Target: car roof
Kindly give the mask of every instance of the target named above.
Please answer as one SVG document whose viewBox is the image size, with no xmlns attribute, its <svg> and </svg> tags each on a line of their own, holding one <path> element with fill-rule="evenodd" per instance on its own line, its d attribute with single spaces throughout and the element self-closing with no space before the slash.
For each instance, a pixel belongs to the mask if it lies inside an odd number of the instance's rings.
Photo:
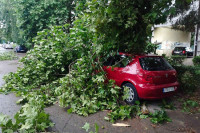
<svg viewBox="0 0 200 133">
<path fill-rule="evenodd" d="M 120 55 L 132 56 L 140 58 L 143 57 L 161 57 L 163 56 L 159 56 L 154 54 L 131 54 L 127 53 L 119 52 L 119 56 Z"/>
</svg>

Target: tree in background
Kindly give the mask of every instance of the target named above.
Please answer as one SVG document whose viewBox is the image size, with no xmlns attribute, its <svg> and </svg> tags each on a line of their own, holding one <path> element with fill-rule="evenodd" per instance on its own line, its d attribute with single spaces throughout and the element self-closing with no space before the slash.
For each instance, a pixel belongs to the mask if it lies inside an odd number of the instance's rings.
<svg viewBox="0 0 200 133">
<path fill-rule="evenodd" d="M 104 40 L 104 46 L 106 42 L 109 46 L 113 46 L 113 49 L 120 51 L 128 52 L 133 53 L 140 53 L 144 51 L 147 44 L 151 37 L 151 32 L 152 34 L 151 28 L 154 24 L 158 24 L 166 22 L 167 16 L 173 11 L 170 6 L 171 4 L 171 0 L 159 0 L 161 1 L 153 0 L 136 0 L 132 1 L 128 0 L 124 1 L 114 0 L 109 1 L 89 1 L 87 6 L 86 13 L 91 20 L 90 23 L 101 40 Z"/>
<path fill-rule="evenodd" d="M 51 26 L 58 25 L 62 26 L 69 22 L 70 26 L 75 19 L 76 12 L 75 11 L 75 6 L 77 3 L 77 1 L 71 0 L 58 0 L 60 1 L 52 0 L 0 0 L 1 4 L 1 22 L 3 22 L 4 26 L 5 34 L 5 38 L 10 41 L 19 42 L 19 40 L 26 42 L 31 46 L 33 43 L 32 41 L 35 36 L 37 36 L 37 33 L 42 30 L 47 29 Z M 85 0 L 80 0 L 78 4 L 84 3 Z M 70 29 L 66 29 L 67 31 Z"/>
<path fill-rule="evenodd" d="M 13 0 L 0 0 L 0 13 L 1 29 L 2 32 L 1 37 L 2 38 L 1 41 L 6 41 L 19 43 L 21 39 L 19 33 L 20 33 L 20 29 L 17 26 L 17 20 L 16 16 L 15 7 L 14 9 L 15 4 Z"/>
<path fill-rule="evenodd" d="M 200 24 L 200 18 L 198 18 L 198 12 L 199 0 L 188 0 L 184 1 L 180 0 L 175 0 L 175 2 L 173 6 L 174 7 L 174 11 L 171 15 L 170 13 L 170 18 L 173 19 L 174 17 L 177 18 L 177 19 L 174 24 L 173 27 L 176 29 L 184 30 L 187 31 L 194 32 L 195 28 L 195 24 L 196 26 L 199 22 Z"/>
</svg>

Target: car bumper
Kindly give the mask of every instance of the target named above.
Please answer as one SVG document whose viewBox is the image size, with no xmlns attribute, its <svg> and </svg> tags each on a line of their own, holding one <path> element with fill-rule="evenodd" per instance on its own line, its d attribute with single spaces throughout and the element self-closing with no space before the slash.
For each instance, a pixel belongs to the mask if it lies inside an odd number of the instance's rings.
<svg viewBox="0 0 200 133">
<path fill-rule="evenodd" d="M 176 55 L 185 56 L 187 54 L 179 53 L 174 53 L 171 55 Z"/>
<path fill-rule="evenodd" d="M 16 52 L 22 52 L 22 53 L 27 51 L 25 50 L 20 50 L 16 49 Z"/>
<path fill-rule="evenodd" d="M 177 82 L 173 83 L 160 85 L 149 85 L 139 84 L 141 85 L 137 86 L 137 90 L 139 98 L 142 99 L 160 99 L 172 96 L 173 95 L 176 93 L 179 86 L 179 83 Z M 167 87 L 174 87 L 175 90 L 173 91 L 167 92 L 163 92 L 164 87 L 165 88 L 169 88 Z"/>
<path fill-rule="evenodd" d="M 193 56 L 193 52 L 187 52 L 187 56 Z"/>
</svg>

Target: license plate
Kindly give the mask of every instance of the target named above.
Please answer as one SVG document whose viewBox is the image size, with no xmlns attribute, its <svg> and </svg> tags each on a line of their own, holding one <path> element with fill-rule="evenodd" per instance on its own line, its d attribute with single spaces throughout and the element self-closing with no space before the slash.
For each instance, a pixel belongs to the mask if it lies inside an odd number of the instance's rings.
<svg viewBox="0 0 200 133">
<path fill-rule="evenodd" d="M 163 93 L 170 92 L 175 90 L 174 87 L 170 87 L 166 88 L 163 88 Z"/>
</svg>

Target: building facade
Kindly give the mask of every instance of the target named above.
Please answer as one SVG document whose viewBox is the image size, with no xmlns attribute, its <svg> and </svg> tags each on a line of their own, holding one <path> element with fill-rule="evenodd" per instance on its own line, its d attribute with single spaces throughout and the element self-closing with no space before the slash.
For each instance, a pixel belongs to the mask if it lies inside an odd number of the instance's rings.
<svg viewBox="0 0 200 133">
<path fill-rule="evenodd" d="M 159 55 L 166 54 L 167 56 L 171 56 L 173 48 L 177 46 L 181 46 L 190 47 L 191 37 L 191 32 L 188 32 L 179 30 L 171 29 L 173 28 L 169 25 L 157 25 L 159 26 L 155 26 L 153 30 L 152 43 L 158 45 L 158 50 L 157 48 L 156 53 Z"/>
</svg>

